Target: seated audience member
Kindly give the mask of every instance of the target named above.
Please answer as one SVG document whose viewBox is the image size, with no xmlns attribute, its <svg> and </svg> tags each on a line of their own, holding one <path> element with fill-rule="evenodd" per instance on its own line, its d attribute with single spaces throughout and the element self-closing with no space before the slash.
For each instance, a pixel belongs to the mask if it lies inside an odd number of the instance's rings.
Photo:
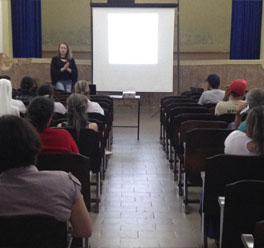
<svg viewBox="0 0 264 248">
<path fill-rule="evenodd" d="M 233 81 L 229 87 L 227 87 L 223 101 L 218 102 L 215 109 L 215 115 L 219 115 L 229 113 L 235 113 L 238 106 L 245 102 L 244 100 L 243 102 L 244 96 L 244 94 L 248 85 L 248 81 L 241 79 L 237 79 Z"/>
<path fill-rule="evenodd" d="M 250 90 L 249 91 L 246 96 L 246 103 L 241 104 L 237 109 L 236 112 L 236 116 L 235 121 L 233 125 L 232 129 L 238 129 L 238 130 L 246 132 L 246 121 L 242 121 L 241 123 L 241 113 L 243 112 L 247 112 L 244 110 L 255 108 L 253 107 L 260 106 L 264 106 L 264 89 L 256 88 Z"/>
<path fill-rule="evenodd" d="M 92 113 L 90 112 L 96 113 L 100 113 L 98 114 L 104 115 L 104 111 L 100 105 L 96 102 L 93 102 L 88 99 L 90 93 L 89 84 L 91 84 L 87 81 L 83 80 L 79 80 L 74 86 L 74 92 L 77 93 L 82 94 L 86 96 L 87 96 L 88 106 L 86 112 Z"/>
<path fill-rule="evenodd" d="M 79 153 L 78 147 L 72 137 L 67 131 L 63 129 L 59 129 L 49 128 L 49 124 L 52 118 L 53 111 L 54 105 L 53 101 L 48 98 L 44 97 L 35 97 L 31 102 L 28 108 L 28 117 L 31 122 L 38 132 L 41 140 L 41 153 Z"/>
<path fill-rule="evenodd" d="M 198 102 L 198 104 L 204 105 L 207 104 L 216 104 L 220 101 L 223 100 L 225 93 L 225 91 L 219 89 L 220 83 L 220 79 L 218 75 L 214 74 L 210 74 L 207 79 L 207 91 L 204 91 L 201 96 Z"/>
<path fill-rule="evenodd" d="M 53 91 L 53 90 L 49 84 L 43 84 L 38 87 L 37 94 L 38 96 L 42 96 L 47 97 L 51 99 L 53 99 L 54 92 Z M 54 113 L 58 113 L 64 115 L 65 115 L 66 111 L 66 110 L 63 104 L 59 102 L 54 102 Z"/>
<path fill-rule="evenodd" d="M 225 154 L 242 155 L 259 155 L 264 154 L 264 106 L 257 106 L 250 110 L 246 120 L 246 133 L 238 130 L 233 131 L 225 140 Z"/>
<path fill-rule="evenodd" d="M 11 105 L 16 106 L 19 110 L 20 114 L 24 114 L 23 115 L 25 114 L 27 110 L 23 102 L 22 101 L 13 99 L 14 94 L 14 90 L 12 89 L 12 94 Z M 0 79 L 6 79 L 10 81 L 11 82 L 11 79 L 9 76 L 5 75 L 1 76 L 0 75 Z M 11 83 L 11 87 L 12 87 L 12 83 Z"/>
<path fill-rule="evenodd" d="M 23 77 L 20 83 L 20 88 L 17 92 L 16 97 L 17 100 L 20 100 L 26 104 L 26 105 L 29 104 L 33 97 L 37 96 L 36 95 L 34 88 L 35 84 L 36 84 L 35 80 L 30 77 L 26 76 L 27 77 Z"/>
<path fill-rule="evenodd" d="M 1 200 L 0 209 L 0 216 L 31 215 L 46 215 L 51 216 L 60 221 L 69 221 L 72 227 L 74 235 L 78 237 L 87 237 L 91 236 L 91 221 L 82 196 L 80 192 L 81 188 L 80 182 L 71 174 L 60 171 L 39 171 L 34 164 L 40 151 L 41 146 L 39 138 L 37 133 L 29 122 L 24 119 L 10 115 L 0 116 L 0 147 L 1 151 L 0 162 L 0 196 Z"/>
<path fill-rule="evenodd" d="M 14 106 L 12 102 L 12 88 L 11 83 L 9 80 L 5 79 L 0 79 L 0 116 L 7 115 L 5 114 L 10 114 L 18 116 L 20 116 L 18 107 Z"/>
<path fill-rule="evenodd" d="M 71 96 L 67 99 L 68 113 L 67 118 L 67 122 L 62 123 L 57 126 L 60 127 L 67 127 L 74 128 L 76 131 L 78 137 L 81 128 L 89 128 L 95 130 L 93 131 L 98 131 L 98 127 L 96 123 L 92 123 L 88 121 L 88 116 L 86 111 L 87 107 L 87 97 L 83 95 L 74 93 L 74 94 L 69 95 Z"/>
</svg>

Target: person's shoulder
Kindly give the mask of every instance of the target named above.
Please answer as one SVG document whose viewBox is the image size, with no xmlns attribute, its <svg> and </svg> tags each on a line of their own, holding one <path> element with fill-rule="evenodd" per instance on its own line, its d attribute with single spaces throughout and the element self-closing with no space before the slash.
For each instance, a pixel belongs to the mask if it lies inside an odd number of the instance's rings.
<svg viewBox="0 0 264 248">
<path fill-rule="evenodd" d="M 44 129 L 45 133 L 55 134 L 60 135 L 68 135 L 68 134 L 70 135 L 68 131 L 62 128 L 51 128 L 49 127 Z"/>
<path fill-rule="evenodd" d="M 61 185 L 62 183 L 65 184 L 63 185 L 72 183 L 76 185 L 81 186 L 81 184 L 79 180 L 74 176 L 70 173 L 69 173 L 62 171 L 39 171 L 40 175 L 45 178 L 47 177 L 49 180 L 49 181 L 56 181 L 58 185 L 59 184 Z M 49 179 L 54 179 L 52 180 Z"/>
<path fill-rule="evenodd" d="M 246 121 L 243 121 L 243 123 L 242 121 L 238 127 L 238 130 L 241 131 L 245 132 L 246 130 Z"/>
<path fill-rule="evenodd" d="M 66 111 L 66 109 L 64 105 L 60 102 L 54 102 L 54 112 L 59 113 L 65 115 Z"/>
<path fill-rule="evenodd" d="M 226 105 L 227 102 L 225 101 L 219 101 L 216 106 L 217 107 L 221 106 Z"/>
<path fill-rule="evenodd" d="M 233 144 L 233 142 L 238 143 L 241 141 L 241 138 L 247 137 L 245 133 L 241 131 L 237 130 L 234 130 L 234 131 L 230 133 L 227 137 L 225 141 L 225 142 L 226 147 L 228 145 Z"/>
<path fill-rule="evenodd" d="M 13 115 L 20 116 L 19 112 L 19 108 L 17 106 L 11 105 L 11 110 Z"/>
<path fill-rule="evenodd" d="M 59 56 L 54 56 L 53 58 L 52 56 L 51 62 L 55 62 L 59 60 Z"/>
</svg>

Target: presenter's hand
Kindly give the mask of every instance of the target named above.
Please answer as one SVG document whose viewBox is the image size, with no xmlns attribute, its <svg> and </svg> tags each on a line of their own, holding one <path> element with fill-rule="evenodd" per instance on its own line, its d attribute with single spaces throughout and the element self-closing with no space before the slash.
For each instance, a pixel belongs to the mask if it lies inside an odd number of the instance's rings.
<svg viewBox="0 0 264 248">
<path fill-rule="evenodd" d="M 70 68 L 65 69 L 70 73 L 72 72 L 72 69 Z"/>
<path fill-rule="evenodd" d="M 61 71 L 62 72 L 68 69 L 69 67 L 69 62 L 68 62 L 60 69 Z"/>
<path fill-rule="evenodd" d="M 65 69 L 69 68 L 70 64 L 69 60 L 65 65 L 64 64 Z"/>
</svg>

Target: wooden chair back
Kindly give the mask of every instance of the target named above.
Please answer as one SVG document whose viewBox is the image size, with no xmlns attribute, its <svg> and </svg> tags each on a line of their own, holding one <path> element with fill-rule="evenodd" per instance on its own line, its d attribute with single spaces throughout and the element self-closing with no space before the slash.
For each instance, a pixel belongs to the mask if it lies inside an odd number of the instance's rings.
<svg viewBox="0 0 264 248">
<path fill-rule="evenodd" d="M 249 156 L 227 155 L 217 155 L 206 159 L 205 178 L 203 201 L 203 214 L 219 214 L 220 209 L 218 202 L 218 196 L 224 196 L 225 190 L 225 185 L 241 180 L 264 180 L 264 156 Z"/>
<path fill-rule="evenodd" d="M 191 120 L 183 122 L 180 125 L 180 144 L 182 147 L 185 140 L 185 133 L 192 130 L 192 129 L 201 128 L 211 128 L 226 129 L 228 125 L 227 123 L 222 121 L 206 120 Z"/>
<path fill-rule="evenodd" d="M 82 184 L 81 192 L 82 192 L 87 209 L 90 210 L 90 174 L 91 166 L 90 159 L 84 156 L 79 154 L 70 153 L 64 154 L 41 154 L 38 156 L 38 160 L 36 165 L 39 170 L 55 170 L 64 171 L 68 173 L 72 173 Z"/>
<path fill-rule="evenodd" d="M 224 122 L 230 123 L 234 122 L 235 118 L 235 114 L 231 113 L 230 114 L 228 113 L 226 114 L 218 115 L 217 118 L 217 120 L 222 121 L 226 121 Z"/>
<path fill-rule="evenodd" d="M 242 247 L 241 236 L 242 233 L 253 233 L 254 231 L 256 222 L 260 221 L 264 219 L 264 181 L 248 180 L 243 180 L 228 185 L 226 186 L 225 193 L 224 217 L 223 222 L 222 248 L 227 248 L 231 247 L 238 248 Z"/>
<path fill-rule="evenodd" d="M 63 248 L 67 248 L 67 223 L 59 221 L 52 217 L 43 215 L 25 215 L 21 216 L 0 216 L 0 248 Z"/>
<path fill-rule="evenodd" d="M 224 142 L 226 138 L 232 131 L 232 130 L 212 128 L 197 128 L 199 129 L 194 129 L 185 133 L 185 152 L 184 167 L 184 171 L 188 180 L 193 181 L 190 179 L 196 180 L 201 187 L 202 184 L 200 175 L 201 171 L 205 171 L 206 158 L 215 155 L 220 154 L 224 154 Z"/>
<path fill-rule="evenodd" d="M 103 155 L 104 153 L 103 149 L 104 149 L 101 143 L 102 138 L 99 133 L 91 129 L 87 128 L 83 128 L 80 130 L 79 139 L 77 136 L 76 130 L 72 128 L 65 128 L 72 136 L 76 143 L 79 149 L 80 153 L 81 154 L 90 158 L 91 169 L 93 173 L 95 173 L 100 172 L 101 168 Z"/>
</svg>

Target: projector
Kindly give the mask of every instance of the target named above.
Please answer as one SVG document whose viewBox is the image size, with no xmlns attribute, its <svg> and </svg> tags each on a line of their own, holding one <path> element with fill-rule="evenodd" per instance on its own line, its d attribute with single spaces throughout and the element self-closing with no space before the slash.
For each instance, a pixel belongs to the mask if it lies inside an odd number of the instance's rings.
<svg viewBox="0 0 264 248">
<path fill-rule="evenodd" d="M 136 94 L 136 92 L 134 91 L 123 91 L 123 98 L 135 98 Z"/>
</svg>

